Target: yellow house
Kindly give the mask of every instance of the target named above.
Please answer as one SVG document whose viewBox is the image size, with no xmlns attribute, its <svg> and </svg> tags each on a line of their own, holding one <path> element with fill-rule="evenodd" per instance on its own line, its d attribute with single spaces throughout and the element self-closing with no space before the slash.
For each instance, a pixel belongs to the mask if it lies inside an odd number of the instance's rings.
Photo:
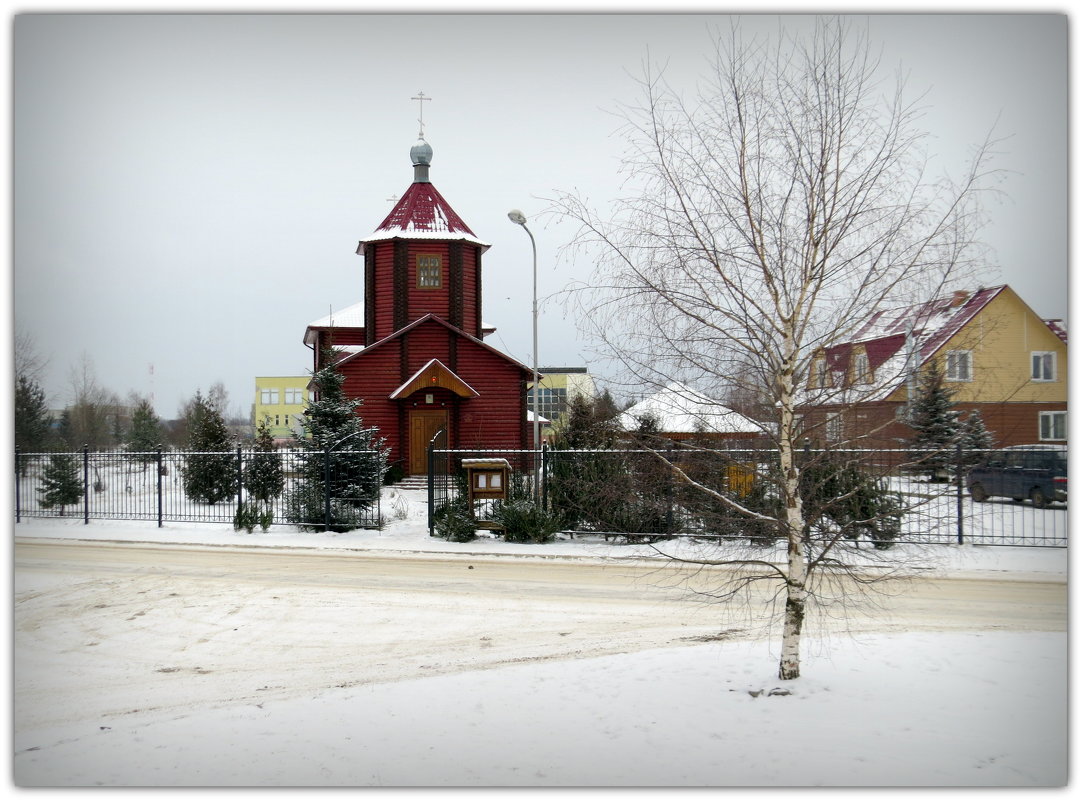
<svg viewBox="0 0 1082 801">
<path fill-rule="evenodd" d="M 255 382 L 255 397 L 253 407 L 253 425 L 257 430 L 262 421 L 266 421 L 277 444 L 290 444 L 294 439 L 294 434 L 301 431 L 299 419 L 303 414 L 309 397 L 308 385 L 311 380 L 311 376 L 275 376 L 271 377 L 256 377 Z"/>
<path fill-rule="evenodd" d="M 1003 285 L 971 292 L 960 292 L 923 304 L 878 312 L 862 324 L 853 339 L 818 352 L 810 363 L 807 387 L 808 398 L 801 408 L 806 429 L 818 426 L 823 439 L 834 442 L 861 439 L 870 447 L 895 447 L 913 433 L 901 420 L 916 388 L 919 371 L 934 360 L 941 368 L 957 409 L 964 415 L 977 410 L 999 446 L 1067 442 L 1067 334 L 1063 321 L 1042 319 L 1009 286 Z"/>
</svg>

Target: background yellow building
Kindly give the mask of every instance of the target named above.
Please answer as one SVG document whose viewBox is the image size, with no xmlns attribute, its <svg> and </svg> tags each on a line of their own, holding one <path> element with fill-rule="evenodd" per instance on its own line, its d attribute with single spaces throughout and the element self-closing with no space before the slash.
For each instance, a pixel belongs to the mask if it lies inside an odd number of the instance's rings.
<svg viewBox="0 0 1082 801">
<path fill-rule="evenodd" d="M 537 399 L 539 416 L 548 422 L 544 424 L 544 434 L 550 434 L 553 425 L 566 419 L 568 402 L 572 398 L 579 395 L 593 397 L 596 393 L 596 386 L 594 380 L 585 367 L 539 367 L 540 380 Z M 529 386 L 527 400 L 528 408 L 532 413 L 534 390 L 532 381 Z"/>
<path fill-rule="evenodd" d="M 294 439 L 294 433 L 301 431 L 299 419 L 303 414 L 309 397 L 308 385 L 311 378 L 307 376 L 288 376 L 256 377 L 255 382 L 255 396 L 253 406 L 253 425 L 257 432 L 260 423 L 266 420 L 277 445 L 291 444 Z"/>
</svg>

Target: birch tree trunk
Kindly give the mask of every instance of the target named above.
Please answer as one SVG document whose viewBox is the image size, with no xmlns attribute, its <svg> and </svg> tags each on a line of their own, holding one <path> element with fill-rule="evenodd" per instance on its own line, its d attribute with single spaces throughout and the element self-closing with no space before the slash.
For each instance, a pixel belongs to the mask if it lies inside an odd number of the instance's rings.
<svg viewBox="0 0 1082 801">
<path fill-rule="evenodd" d="M 786 598 L 783 621 L 782 650 L 779 668 L 779 678 L 786 680 L 798 678 L 800 674 L 800 641 L 805 615 L 807 568 L 805 560 L 805 532 L 807 528 L 800 493 L 800 476 L 794 453 L 794 392 L 793 366 L 796 361 L 795 345 L 791 333 L 787 332 L 783 366 L 778 375 L 779 439 L 779 460 L 783 479 L 784 511 L 784 527 L 787 550 Z"/>
</svg>

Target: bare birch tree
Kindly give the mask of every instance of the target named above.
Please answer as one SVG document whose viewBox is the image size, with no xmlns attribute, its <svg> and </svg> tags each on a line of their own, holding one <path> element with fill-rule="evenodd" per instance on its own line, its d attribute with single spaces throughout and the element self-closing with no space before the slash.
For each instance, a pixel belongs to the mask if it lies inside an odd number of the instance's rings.
<svg viewBox="0 0 1082 801">
<path fill-rule="evenodd" d="M 990 140 L 983 143 L 955 181 L 928 177 L 918 105 L 907 102 L 902 78 L 884 95 L 867 34 L 836 18 L 820 18 L 806 39 L 780 31 L 775 42 L 743 40 L 739 27 L 717 37 L 711 73 L 691 103 L 647 66 L 640 82 L 642 104 L 622 108 L 628 145 L 626 195 L 604 213 L 571 192 L 552 198 L 552 212 L 579 226 L 571 250 L 591 257 L 597 269 L 590 282 L 571 290 L 580 320 L 602 355 L 617 361 L 636 384 L 661 384 L 674 379 L 723 387 L 742 380 L 751 396 L 765 399 L 773 417 L 768 426 L 776 445 L 775 513 L 748 508 L 734 494 L 718 493 L 682 471 L 682 477 L 755 525 L 771 527 L 786 547 L 783 563 L 773 564 L 759 558 L 721 559 L 709 563 L 739 565 L 738 582 L 777 581 L 784 604 L 779 678 L 792 679 L 800 675 L 800 638 L 817 571 L 859 579 L 838 555 L 845 538 L 814 539 L 801 493 L 801 432 L 795 414 L 813 353 L 845 338 L 875 310 L 936 296 L 970 277 L 979 250 L 973 237 L 981 220 L 979 198 L 989 177 Z"/>
</svg>

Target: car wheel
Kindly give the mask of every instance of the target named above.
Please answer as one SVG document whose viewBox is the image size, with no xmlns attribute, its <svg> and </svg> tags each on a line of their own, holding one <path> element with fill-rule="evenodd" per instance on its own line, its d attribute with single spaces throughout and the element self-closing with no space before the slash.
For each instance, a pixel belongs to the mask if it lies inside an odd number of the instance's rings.
<svg viewBox="0 0 1082 801">
<path fill-rule="evenodd" d="M 983 487 L 980 483 L 974 483 L 969 489 L 972 499 L 977 502 L 983 502 L 987 500 L 989 496 Z"/>
<path fill-rule="evenodd" d="M 1049 505 L 1049 501 L 1041 489 L 1037 488 L 1033 488 L 1030 493 L 1030 499 L 1034 506 L 1040 508 L 1044 508 Z"/>
</svg>

